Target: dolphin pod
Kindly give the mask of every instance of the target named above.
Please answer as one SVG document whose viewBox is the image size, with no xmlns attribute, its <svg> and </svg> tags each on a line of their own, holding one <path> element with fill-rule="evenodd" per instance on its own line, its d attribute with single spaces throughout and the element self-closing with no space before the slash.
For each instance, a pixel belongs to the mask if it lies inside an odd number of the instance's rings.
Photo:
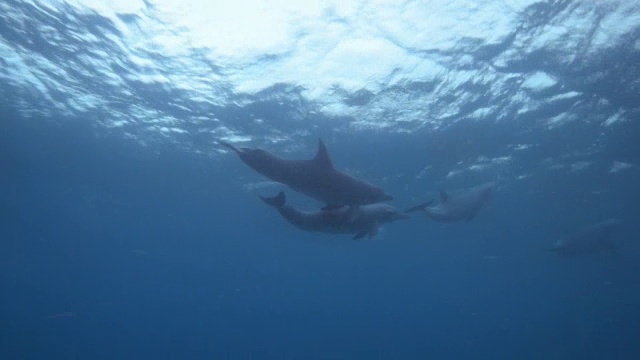
<svg viewBox="0 0 640 360">
<path fill-rule="evenodd" d="M 453 195 L 441 190 L 439 204 L 432 206 L 433 200 L 401 211 L 383 202 L 394 198 L 377 186 L 351 176 L 335 168 L 323 141 L 319 140 L 317 153 L 312 159 L 300 160 L 284 159 L 259 148 L 240 148 L 222 140 L 219 143 L 237 154 L 246 165 L 266 177 L 312 198 L 323 202 L 327 205 L 316 211 L 303 211 L 287 204 L 284 191 L 272 197 L 259 197 L 268 205 L 275 208 L 285 220 L 299 229 L 310 232 L 342 234 L 352 234 L 354 239 L 360 239 L 366 236 L 373 238 L 383 224 L 407 219 L 411 213 L 423 213 L 428 217 L 439 222 L 457 222 L 473 220 L 490 199 L 496 184 L 491 181 Z M 546 250 L 562 256 L 569 256 L 605 252 L 614 253 L 616 248 L 611 237 L 620 220 L 608 220 L 588 227 L 568 238 L 558 242 Z"/>
</svg>

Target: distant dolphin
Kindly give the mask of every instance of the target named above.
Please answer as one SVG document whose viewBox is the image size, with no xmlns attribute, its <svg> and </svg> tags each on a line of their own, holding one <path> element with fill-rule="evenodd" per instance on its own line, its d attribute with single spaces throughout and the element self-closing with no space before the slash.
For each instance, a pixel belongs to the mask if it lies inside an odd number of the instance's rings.
<svg viewBox="0 0 640 360">
<path fill-rule="evenodd" d="M 379 227 L 383 224 L 395 221 L 409 218 L 406 212 L 398 210 L 387 204 L 381 203 L 356 206 L 343 206 L 335 209 L 314 211 L 302 211 L 286 204 L 286 198 L 284 192 L 280 192 L 277 196 L 271 197 L 260 197 L 265 203 L 276 208 L 281 215 L 290 223 L 303 230 L 311 232 L 348 234 L 354 234 L 353 239 L 359 239 L 367 235 L 371 239 L 377 234 Z M 428 203 L 420 206 L 428 206 Z"/>
<path fill-rule="evenodd" d="M 567 257 L 590 254 L 603 253 L 616 254 L 617 250 L 614 241 L 614 235 L 617 229 L 622 222 L 618 219 L 609 219 L 581 229 L 581 230 L 565 239 L 556 242 L 551 248 L 545 250 L 553 252 L 562 257 Z"/>
<path fill-rule="evenodd" d="M 366 205 L 390 200 L 394 198 L 387 194 L 380 188 L 350 176 L 334 168 L 325 144 L 319 139 L 318 151 L 314 158 L 309 160 L 290 160 L 277 157 L 262 149 L 238 148 L 226 142 L 220 142 L 220 144 L 236 152 L 242 161 L 254 170 L 272 180 L 289 186 L 294 190 L 326 203 L 328 209 L 338 208 L 343 205 Z"/>
<path fill-rule="evenodd" d="M 463 220 L 470 221 L 476 216 L 479 211 L 490 198 L 493 189 L 495 184 L 492 182 L 488 182 L 465 192 L 455 196 L 451 196 L 443 191 L 440 192 L 441 201 L 438 205 L 431 207 L 417 207 L 409 209 L 410 212 L 420 210 L 424 211 L 427 215 L 435 220 L 443 222 L 454 222 Z"/>
</svg>

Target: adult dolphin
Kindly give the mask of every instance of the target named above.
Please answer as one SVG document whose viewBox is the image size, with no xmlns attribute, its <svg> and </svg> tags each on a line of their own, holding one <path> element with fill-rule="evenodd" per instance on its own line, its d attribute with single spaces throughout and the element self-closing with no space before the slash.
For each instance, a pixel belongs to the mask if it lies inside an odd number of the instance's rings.
<svg viewBox="0 0 640 360">
<path fill-rule="evenodd" d="M 592 254 L 603 253 L 608 253 L 613 255 L 617 254 L 617 249 L 614 240 L 616 231 L 622 221 L 618 219 L 608 219 L 586 227 L 566 238 L 556 242 L 551 248 L 545 249 L 550 252 L 553 252 L 562 257 L 569 257 Z"/>
<path fill-rule="evenodd" d="M 437 221 L 446 222 L 467 221 L 471 221 L 490 198 L 495 184 L 492 182 L 487 182 L 465 192 L 452 196 L 443 191 L 440 192 L 440 203 L 432 207 L 416 207 L 406 210 L 411 212 L 420 210 L 425 212 L 428 216 Z"/>
<path fill-rule="evenodd" d="M 278 157 L 262 149 L 256 148 L 238 148 L 229 143 L 220 140 L 220 144 L 236 152 L 242 161 L 254 170 L 272 180 L 286 185 L 294 190 L 326 203 L 326 209 L 334 209 L 344 205 L 366 205 L 390 200 L 394 198 L 387 194 L 380 188 L 339 171 L 333 165 L 326 147 L 322 140 L 319 140 L 318 149 L 314 158 L 309 160 L 291 160 Z"/>
<path fill-rule="evenodd" d="M 286 197 L 283 191 L 276 196 L 272 197 L 260 197 L 265 203 L 276 208 L 283 218 L 295 226 L 303 230 L 311 232 L 349 234 L 354 234 L 353 239 L 359 239 L 367 235 L 370 239 L 376 235 L 381 225 L 410 217 L 405 211 L 400 211 L 388 204 L 380 203 L 357 206 L 343 206 L 335 209 L 314 211 L 302 211 L 286 204 Z M 420 206 L 429 206 L 428 202 Z"/>
</svg>

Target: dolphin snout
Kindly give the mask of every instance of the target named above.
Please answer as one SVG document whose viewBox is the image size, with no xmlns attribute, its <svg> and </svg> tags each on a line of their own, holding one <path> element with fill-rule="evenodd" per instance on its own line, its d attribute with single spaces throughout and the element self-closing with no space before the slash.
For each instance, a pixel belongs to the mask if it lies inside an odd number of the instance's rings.
<svg viewBox="0 0 640 360">
<path fill-rule="evenodd" d="M 239 154 L 241 153 L 240 149 L 239 149 L 233 145 L 227 142 L 220 140 L 219 139 L 218 143 L 223 146 Z"/>
</svg>

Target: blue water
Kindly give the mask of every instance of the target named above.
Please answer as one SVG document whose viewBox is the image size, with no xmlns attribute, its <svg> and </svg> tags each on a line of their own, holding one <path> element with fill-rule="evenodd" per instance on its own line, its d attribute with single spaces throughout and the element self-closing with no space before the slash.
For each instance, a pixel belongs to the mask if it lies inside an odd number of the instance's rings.
<svg viewBox="0 0 640 360">
<path fill-rule="evenodd" d="M 161 1 L 117 6 L 112 12 L 89 1 L 69 3 L 8 0 L 0 3 L 0 354 L 1 359 L 423 359 L 427 358 L 628 359 L 640 357 L 640 227 L 640 132 L 639 7 L 622 2 L 528 2 L 503 8 L 480 9 L 462 1 L 456 5 L 407 3 L 401 19 L 393 19 L 391 8 L 367 3 L 358 11 L 334 6 L 303 18 L 287 18 L 290 38 L 273 42 L 239 38 L 206 44 Z M 292 205 L 310 211 L 323 205 L 260 176 L 215 143 L 219 139 L 265 149 L 285 158 L 312 158 L 318 138 L 325 139 L 336 168 L 385 188 L 399 209 L 437 198 L 439 190 L 460 191 L 490 180 L 498 184 L 492 200 L 472 221 L 444 225 L 422 216 L 384 226 L 374 239 L 351 240 L 351 236 L 308 233 L 293 227 L 258 199 L 284 189 Z M 562 258 L 543 250 L 590 224 L 612 218 L 623 220 L 614 236 L 619 255 L 599 254 Z M 432 12 L 447 19 L 442 26 L 472 21 L 477 33 L 460 26 L 428 36 L 435 26 L 403 33 L 412 15 Z M 346 28 L 330 36 L 319 36 L 324 24 Z M 264 31 L 259 22 L 242 30 L 251 35 Z M 215 17 L 216 4 L 199 15 Z M 389 55 L 372 60 L 370 51 Z"/>
</svg>

